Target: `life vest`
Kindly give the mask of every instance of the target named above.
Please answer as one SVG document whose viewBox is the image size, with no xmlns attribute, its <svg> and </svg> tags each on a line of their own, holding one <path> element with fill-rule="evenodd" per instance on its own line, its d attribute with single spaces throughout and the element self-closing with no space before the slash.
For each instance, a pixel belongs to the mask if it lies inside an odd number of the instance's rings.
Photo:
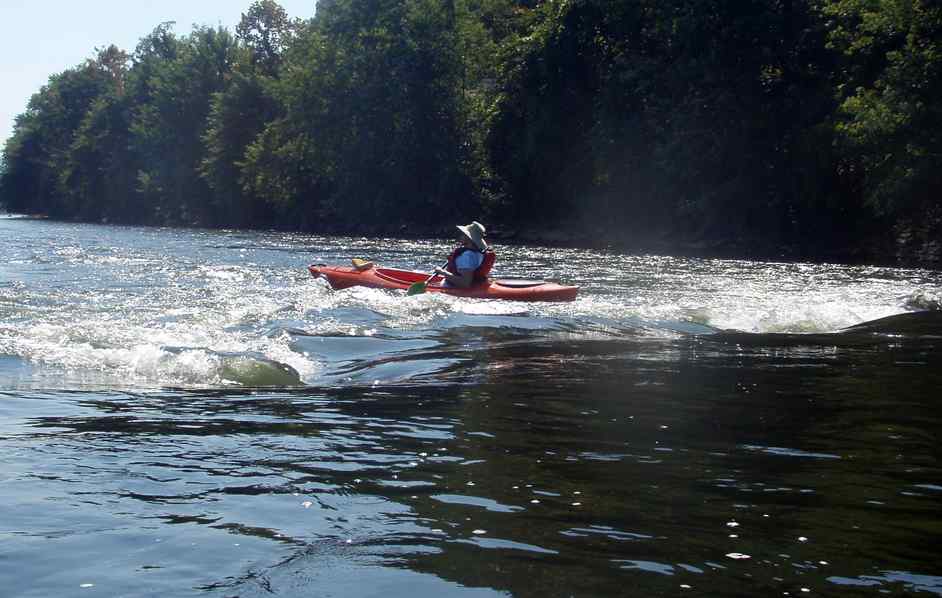
<svg viewBox="0 0 942 598">
<path fill-rule="evenodd" d="M 458 257 L 467 251 L 478 253 L 483 253 L 483 260 L 480 266 L 474 271 L 473 278 L 473 283 L 479 284 L 487 281 L 489 273 L 493 267 L 496 259 L 496 254 L 490 249 L 483 252 L 479 250 L 467 247 L 457 247 L 451 254 L 448 259 L 447 269 L 451 272 L 457 274 L 458 270 L 456 264 Z"/>
</svg>

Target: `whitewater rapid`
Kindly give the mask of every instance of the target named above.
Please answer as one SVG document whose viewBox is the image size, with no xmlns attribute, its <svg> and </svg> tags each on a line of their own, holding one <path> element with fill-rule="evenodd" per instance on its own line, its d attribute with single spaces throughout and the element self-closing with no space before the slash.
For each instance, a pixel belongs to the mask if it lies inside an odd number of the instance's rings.
<svg viewBox="0 0 942 598">
<path fill-rule="evenodd" d="M 427 352 L 445 347 L 455 354 L 457 342 L 567 342 L 582 338 L 665 338 L 730 329 L 752 333 L 822 333 L 913 310 L 937 297 L 942 284 L 939 272 L 826 264 L 798 264 L 625 255 L 589 250 L 499 246 L 498 277 L 544 278 L 581 286 L 578 300 L 562 304 L 533 304 L 456 298 L 435 294 L 408 297 L 398 292 L 358 288 L 335 292 L 306 272 L 308 263 L 347 263 L 351 257 L 367 257 L 385 265 L 418 269 L 435 262 L 449 250 L 445 242 L 305 236 L 280 233 L 150 229 L 72 224 L 0 218 L 0 236 L 5 258 L 0 268 L 0 384 L 7 386 L 289 386 L 362 382 L 340 373 L 375 362 L 388 370 L 389 361 L 419 352 L 428 359 L 413 371 L 404 366 L 392 376 L 399 381 L 447 370 L 459 357 L 429 358 Z"/>
</svg>

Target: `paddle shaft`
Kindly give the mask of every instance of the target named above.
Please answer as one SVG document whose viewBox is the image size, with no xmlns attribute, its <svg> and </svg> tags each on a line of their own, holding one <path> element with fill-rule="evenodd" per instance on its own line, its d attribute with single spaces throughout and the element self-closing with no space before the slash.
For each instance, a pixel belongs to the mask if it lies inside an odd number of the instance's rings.
<svg viewBox="0 0 942 598">
<path fill-rule="evenodd" d="M 438 275 L 437 272 L 433 271 L 433 273 L 423 282 L 423 286 L 427 286 L 430 281 Z M 447 262 L 441 266 L 442 269 L 447 268 L 448 264 L 448 262 Z"/>
<path fill-rule="evenodd" d="M 419 283 L 415 283 L 410 286 L 407 292 L 408 295 L 412 295 L 422 293 L 424 293 L 428 284 L 437 274 L 434 270 L 423 282 Z M 447 268 L 448 262 L 446 262 L 441 268 Z"/>
</svg>

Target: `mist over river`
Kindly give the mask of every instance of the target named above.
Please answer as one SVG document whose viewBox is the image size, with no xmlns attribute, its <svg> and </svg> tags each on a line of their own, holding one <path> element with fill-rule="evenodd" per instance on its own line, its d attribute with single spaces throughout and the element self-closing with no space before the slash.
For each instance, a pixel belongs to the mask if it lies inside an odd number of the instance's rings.
<svg viewBox="0 0 942 598">
<path fill-rule="evenodd" d="M 942 272 L 877 267 L 694 259 L 522 246 L 498 246 L 496 277 L 551 279 L 581 287 L 575 303 L 531 304 L 355 288 L 337 292 L 307 272 L 308 263 L 346 264 L 355 256 L 393 267 L 428 270 L 445 261 L 447 242 L 306 236 L 298 234 L 115 227 L 0 216 L 0 596 L 383 596 L 862 596 L 942 594 L 942 471 L 938 433 L 942 426 L 942 312 L 937 311 Z"/>
</svg>

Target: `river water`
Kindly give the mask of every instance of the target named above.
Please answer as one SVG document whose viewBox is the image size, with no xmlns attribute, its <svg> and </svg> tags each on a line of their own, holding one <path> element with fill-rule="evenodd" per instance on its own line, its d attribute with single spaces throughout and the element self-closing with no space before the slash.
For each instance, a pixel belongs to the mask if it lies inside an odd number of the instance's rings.
<svg viewBox="0 0 942 598">
<path fill-rule="evenodd" d="M 360 289 L 334 291 L 305 271 L 308 263 L 343 263 L 360 256 L 394 267 L 429 269 L 444 260 L 446 242 L 77 225 L 0 217 L 0 592 L 5 596 L 573 596 L 942 595 L 942 472 L 938 432 L 942 427 L 942 311 L 923 311 L 942 290 L 942 273 L 924 270 L 691 259 L 537 247 L 498 247 L 497 275 L 577 283 L 581 297 L 568 304 L 510 303 Z"/>
</svg>

